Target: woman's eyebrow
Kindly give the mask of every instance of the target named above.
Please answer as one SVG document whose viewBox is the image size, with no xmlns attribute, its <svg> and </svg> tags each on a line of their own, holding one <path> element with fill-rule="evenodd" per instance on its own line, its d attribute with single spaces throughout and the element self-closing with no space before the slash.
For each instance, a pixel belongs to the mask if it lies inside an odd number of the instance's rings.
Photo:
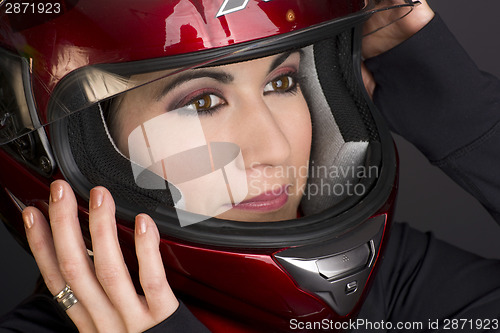
<svg viewBox="0 0 500 333">
<path fill-rule="evenodd" d="M 278 67 L 289 58 L 292 54 L 297 53 L 302 57 L 303 53 L 303 51 L 301 50 L 294 50 L 286 52 L 285 52 L 281 54 L 275 59 L 273 61 L 269 69 L 269 73 L 271 72 Z"/>
<path fill-rule="evenodd" d="M 196 69 L 187 71 L 178 75 L 170 82 L 159 89 L 158 93 L 155 94 L 155 100 L 159 101 L 170 91 L 176 87 L 188 81 L 200 78 L 211 78 L 225 84 L 228 84 L 234 81 L 234 77 L 230 74 L 225 72 L 211 69 Z M 293 53 L 299 53 L 302 57 L 303 51 L 301 50 L 293 50 L 280 54 L 271 64 L 269 69 L 269 73 L 278 67 L 290 57 Z"/>
<path fill-rule="evenodd" d="M 209 69 L 199 69 L 195 70 L 190 70 L 177 76 L 170 82 L 162 87 L 156 95 L 155 93 L 155 99 L 158 101 L 163 97 L 170 91 L 176 87 L 188 81 L 200 78 L 211 78 L 220 82 L 226 84 L 230 83 L 234 81 L 234 77 L 230 74 L 222 71 L 213 70 Z"/>
</svg>

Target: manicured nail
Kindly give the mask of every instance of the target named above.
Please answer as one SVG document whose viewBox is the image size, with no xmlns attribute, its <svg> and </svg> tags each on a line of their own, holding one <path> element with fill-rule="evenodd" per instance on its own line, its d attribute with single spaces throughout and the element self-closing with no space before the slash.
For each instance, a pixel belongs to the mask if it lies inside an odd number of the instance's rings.
<svg viewBox="0 0 500 333">
<path fill-rule="evenodd" d="M 140 235 L 146 233 L 147 229 L 147 221 L 145 217 L 140 215 L 139 214 L 136 218 L 136 233 Z"/>
<path fill-rule="evenodd" d="M 91 190 L 90 197 L 91 208 L 94 209 L 98 208 L 102 205 L 103 199 L 103 192 L 99 189 L 95 188 Z"/>
<path fill-rule="evenodd" d="M 22 215 L 24 223 L 26 229 L 30 229 L 33 226 L 34 222 L 34 217 L 32 212 L 23 212 Z"/>
<path fill-rule="evenodd" d="M 52 183 L 50 187 L 50 198 L 52 202 L 56 202 L 62 199 L 63 193 L 63 187 L 61 184 L 57 183 Z"/>
</svg>

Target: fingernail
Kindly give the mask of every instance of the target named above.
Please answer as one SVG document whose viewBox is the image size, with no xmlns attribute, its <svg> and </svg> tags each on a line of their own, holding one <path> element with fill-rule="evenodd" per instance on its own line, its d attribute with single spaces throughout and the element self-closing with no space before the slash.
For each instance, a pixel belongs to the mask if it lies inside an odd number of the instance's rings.
<svg viewBox="0 0 500 333">
<path fill-rule="evenodd" d="M 32 212 L 23 212 L 22 215 L 24 223 L 26 229 L 30 229 L 33 226 L 34 222 L 34 217 Z"/>
<path fill-rule="evenodd" d="M 102 205 L 103 199 L 103 192 L 99 189 L 95 188 L 91 190 L 90 197 L 91 208 L 94 209 L 98 208 Z"/>
<path fill-rule="evenodd" d="M 139 214 L 136 218 L 136 233 L 140 235 L 146 233 L 147 229 L 147 221 L 145 217 L 140 215 Z"/>
<path fill-rule="evenodd" d="M 50 187 L 50 198 L 52 202 L 56 202 L 62 199 L 63 193 L 63 187 L 61 184 L 57 183 L 52 183 Z"/>
</svg>

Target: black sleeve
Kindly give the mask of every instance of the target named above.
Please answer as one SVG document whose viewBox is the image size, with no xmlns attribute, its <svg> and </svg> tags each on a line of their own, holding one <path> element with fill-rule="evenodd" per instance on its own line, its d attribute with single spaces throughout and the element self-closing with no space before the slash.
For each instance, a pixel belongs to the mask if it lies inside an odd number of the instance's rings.
<svg viewBox="0 0 500 333">
<path fill-rule="evenodd" d="M 77 328 L 66 314 L 56 303 L 46 289 L 41 293 L 37 293 L 29 298 L 9 313 L 0 319 L 0 333 L 14 332 L 25 333 L 53 333 L 62 332 L 67 333 L 78 332 Z M 209 331 L 188 309 L 181 301 L 177 310 L 168 318 L 161 323 L 146 331 L 149 333 L 158 333 L 162 332 L 181 333 L 189 332 L 196 333 L 205 333 Z"/>
<path fill-rule="evenodd" d="M 429 233 L 424 234 L 411 228 L 405 224 L 396 223 L 392 228 L 391 235 L 382 264 L 369 294 L 358 317 L 369 323 L 379 323 L 383 320 L 393 325 L 392 329 L 380 330 L 368 330 L 366 325 L 358 327 L 360 332 L 428 332 L 432 331 L 467 332 L 500 332 L 500 261 L 485 259 L 438 240 Z M 399 323 L 417 326 L 395 329 Z"/>
<path fill-rule="evenodd" d="M 188 309 L 181 301 L 178 308 L 171 316 L 161 323 L 144 332 L 151 333 L 158 333 L 162 332 L 181 333 L 185 332 L 202 333 L 208 333 L 210 332 Z"/>
<path fill-rule="evenodd" d="M 365 62 L 369 70 L 373 73 L 377 86 L 374 95 L 374 101 L 386 118 L 392 130 L 404 137 L 422 151 L 432 163 L 438 166 L 453 179 L 481 202 L 495 219 L 500 223 L 500 139 L 500 81 L 491 75 L 480 71 L 452 35 L 438 15 L 428 25 L 408 40 L 391 50 Z"/>
<path fill-rule="evenodd" d="M 23 333 L 32 332 L 43 333 L 66 332 L 70 333 L 79 331 L 62 309 L 59 308 L 50 294 L 42 293 L 38 293 L 31 296 L 18 306 L 0 319 L 0 333 L 15 332 Z"/>
</svg>

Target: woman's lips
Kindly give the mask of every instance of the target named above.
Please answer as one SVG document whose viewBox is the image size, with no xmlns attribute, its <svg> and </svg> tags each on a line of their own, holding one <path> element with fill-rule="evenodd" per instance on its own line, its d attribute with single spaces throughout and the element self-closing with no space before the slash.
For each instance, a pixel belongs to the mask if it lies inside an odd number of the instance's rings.
<svg viewBox="0 0 500 333">
<path fill-rule="evenodd" d="M 288 190 L 287 192 L 288 185 L 286 185 L 281 187 L 279 191 L 274 190 L 272 191 L 267 191 L 257 196 L 247 200 L 241 202 L 233 206 L 233 208 L 243 210 L 256 211 L 263 212 L 274 211 L 279 209 L 285 205 L 288 199 Z"/>
</svg>

